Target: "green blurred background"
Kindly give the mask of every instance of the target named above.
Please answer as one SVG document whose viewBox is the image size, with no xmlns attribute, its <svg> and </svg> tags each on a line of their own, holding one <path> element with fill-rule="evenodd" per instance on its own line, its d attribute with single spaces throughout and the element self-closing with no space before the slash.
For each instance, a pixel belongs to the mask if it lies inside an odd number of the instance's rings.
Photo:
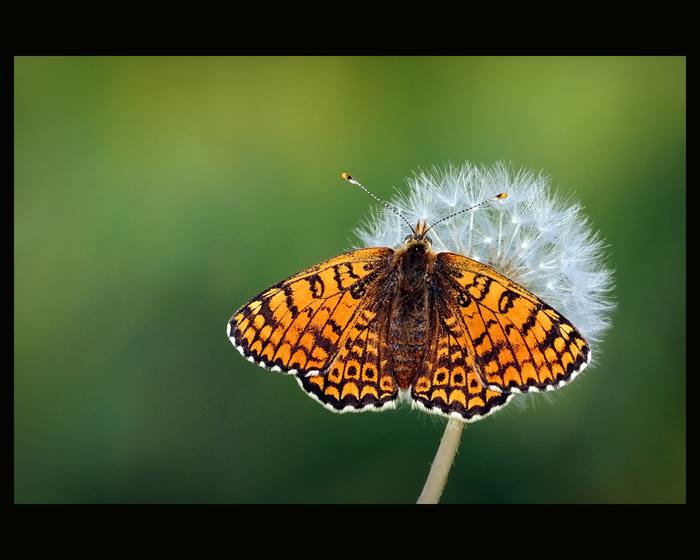
<svg viewBox="0 0 700 560">
<path fill-rule="evenodd" d="M 14 77 L 14 502 L 415 502 L 442 434 L 444 421 L 407 408 L 381 413 L 334 415 L 303 394 L 294 380 L 247 363 L 226 339 L 225 326 L 233 311 L 261 290 L 295 272 L 348 249 L 356 240 L 351 232 L 376 202 L 340 178 L 341 171 L 353 174 L 378 195 L 389 199 L 413 171 L 433 164 L 506 161 L 550 174 L 562 193 L 575 193 L 609 246 L 609 263 L 616 271 L 616 314 L 591 368 L 570 387 L 468 426 L 442 502 L 686 502 L 686 62 L 683 58 L 15 58 Z"/>
</svg>

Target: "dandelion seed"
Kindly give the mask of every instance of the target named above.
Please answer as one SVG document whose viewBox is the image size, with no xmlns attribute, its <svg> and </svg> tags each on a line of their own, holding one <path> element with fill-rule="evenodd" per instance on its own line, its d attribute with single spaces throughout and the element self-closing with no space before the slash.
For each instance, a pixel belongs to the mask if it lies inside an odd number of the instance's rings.
<svg viewBox="0 0 700 560">
<path fill-rule="evenodd" d="M 580 205 L 551 191 L 549 178 L 524 169 L 514 174 L 503 162 L 490 167 L 478 167 L 468 163 L 460 167 L 433 168 L 429 172 L 421 171 L 408 181 L 409 193 L 398 195 L 391 203 L 411 224 L 425 220 L 430 225 L 461 209 L 470 207 L 502 191 L 509 196 L 499 203 L 481 206 L 463 215 L 446 220 L 430 231 L 434 252 L 447 251 L 461 254 L 491 267 L 520 284 L 560 312 L 578 327 L 590 343 L 597 344 L 610 325 L 610 315 L 614 307 L 609 296 L 613 286 L 612 273 L 605 263 L 603 241 L 591 229 Z M 382 207 L 374 212 L 356 233 L 365 247 L 381 246 L 400 247 L 406 235 L 406 222 Z"/>
</svg>

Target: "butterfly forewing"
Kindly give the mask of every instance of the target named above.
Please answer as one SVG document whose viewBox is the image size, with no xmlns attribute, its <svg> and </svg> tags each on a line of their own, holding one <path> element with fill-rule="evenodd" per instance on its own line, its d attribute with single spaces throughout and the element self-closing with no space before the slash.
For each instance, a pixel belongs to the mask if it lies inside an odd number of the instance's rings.
<svg viewBox="0 0 700 560">
<path fill-rule="evenodd" d="M 309 268 L 277 284 L 260 294 L 238 310 L 230 320 L 228 330 L 232 343 L 248 359 L 267 368 L 289 373 L 306 374 L 324 372 L 335 358 L 341 345 L 352 335 L 356 322 L 369 321 L 362 313 L 368 299 L 364 298 L 368 285 L 373 285 L 380 271 L 385 270 L 393 250 L 385 248 L 359 250 L 344 254 Z"/>
<path fill-rule="evenodd" d="M 489 267 L 457 254 L 441 252 L 438 256 L 440 282 L 445 286 L 441 291 L 447 298 L 447 307 L 454 311 L 466 334 L 464 341 L 473 353 L 475 363 L 481 379 L 492 389 L 507 392 L 540 391 L 557 388 L 567 383 L 586 366 L 590 358 L 590 350 L 583 336 L 569 321 L 543 301 L 516 283 Z"/>
</svg>

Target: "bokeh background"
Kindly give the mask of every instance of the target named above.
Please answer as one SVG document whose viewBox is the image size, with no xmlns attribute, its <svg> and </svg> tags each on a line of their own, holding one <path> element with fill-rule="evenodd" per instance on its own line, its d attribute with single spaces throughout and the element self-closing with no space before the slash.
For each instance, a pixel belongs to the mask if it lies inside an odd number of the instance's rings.
<svg viewBox="0 0 700 560">
<path fill-rule="evenodd" d="M 444 421 L 407 408 L 381 413 L 333 415 L 303 394 L 294 380 L 247 363 L 226 340 L 225 326 L 233 311 L 261 290 L 299 270 L 349 249 L 357 241 L 351 232 L 377 203 L 339 177 L 342 171 L 353 174 L 378 195 L 389 199 L 415 169 L 445 164 L 508 162 L 548 173 L 562 194 L 575 194 L 609 246 L 609 265 L 615 269 L 617 309 L 611 329 L 595 353 L 595 365 L 569 387 L 467 426 L 442 502 L 686 502 L 686 59 L 660 58 L 15 58 L 14 75 L 14 502 L 126 503 L 143 502 L 415 502 L 442 434 Z"/>
</svg>

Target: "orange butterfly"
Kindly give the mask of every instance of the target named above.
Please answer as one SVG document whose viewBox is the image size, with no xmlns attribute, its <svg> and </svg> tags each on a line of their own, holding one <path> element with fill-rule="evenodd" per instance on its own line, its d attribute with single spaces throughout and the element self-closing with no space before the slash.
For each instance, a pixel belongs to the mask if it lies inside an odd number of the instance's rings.
<svg viewBox="0 0 700 560">
<path fill-rule="evenodd" d="M 230 340 L 246 359 L 270 370 L 294 375 L 304 391 L 334 412 L 373 410 L 395 407 L 400 395 L 409 391 L 413 405 L 431 412 L 473 422 L 504 406 L 517 393 L 557 389 L 572 380 L 590 362 L 590 349 L 584 337 L 568 320 L 528 290 L 489 267 L 461 255 L 448 252 L 432 253 L 427 224 L 419 222 L 400 250 L 378 247 L 351 251 L 304 270 L 267 289 L 240 308 L 229 321 L 227 331 Z M 347 174 L 342 174 L 347 180 L 365 188 Z"/>
</svg>

